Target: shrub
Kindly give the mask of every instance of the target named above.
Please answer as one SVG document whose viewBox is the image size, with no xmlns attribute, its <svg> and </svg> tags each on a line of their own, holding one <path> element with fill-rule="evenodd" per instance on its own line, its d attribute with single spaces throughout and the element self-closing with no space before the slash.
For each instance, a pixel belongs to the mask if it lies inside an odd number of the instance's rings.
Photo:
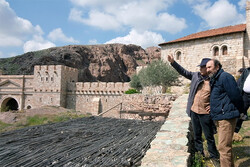
<svg viewBox="0 0 250 167">
<path fill-rule="evenodd" d="M 125 94 L 131 94 L 140 93 L 135 89 L 130 89 L 126 91 L 125 90 Z"/>
<path fill-rule="evenodd" d="M 140 88 L 148 86 L 161 86 L 166 89 L 168 87 L 174 84 L 177 80 L 179 75 L 169 64 L 165 63 L 161 60 L 156 60 L 158 61 L 153 61 L 147 68 L 143 68 L 138 74 L 139 75 L 134 75 L 131 79 L 130 86 L 138 90 Z"/>
<path fill-rule="evenodd" d="M 134 74 L 136 75 L 134 75 L 131 77 L 130 86 L 131 87 L 137 90 L 138 91 L 142 89 L 142 86 L 139 78 L 138 75 Z"/>
</svg>

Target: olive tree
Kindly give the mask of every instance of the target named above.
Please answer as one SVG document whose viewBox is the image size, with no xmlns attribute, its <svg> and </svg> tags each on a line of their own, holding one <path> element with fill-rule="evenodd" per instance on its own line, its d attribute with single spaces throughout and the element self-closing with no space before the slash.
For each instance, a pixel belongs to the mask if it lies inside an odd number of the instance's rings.
<svg viewBox="0 0 250 167">
<path fill-rule="evenodd" d="M 179 75 L 169 64 L 162 61 L 163 60 L 159 60 L 157 61 L 153 61 L 150 65 L 149 63 L 148 67 L 141 70 L 136 77 L 132 77 L 131 82 L 136 82 L 132 80 L 135 79 L 137 83 L 139 79 L 140 84 L 142 87 L 151 86 L 162 86 L 165 92 L 165 89 L 170 86 L 177 81 Z M 133 87 L 133 84 L 130 86 L 137 89 L 136 87 Z"/>
<path fill-rule="evenodd" d="M 135 74 L 131 77 L 130 86 L 131 87 L 139 91 L 143 88 L 142 87 L 141 83 L 139 79 L 139 76 Z"/>
</svg>

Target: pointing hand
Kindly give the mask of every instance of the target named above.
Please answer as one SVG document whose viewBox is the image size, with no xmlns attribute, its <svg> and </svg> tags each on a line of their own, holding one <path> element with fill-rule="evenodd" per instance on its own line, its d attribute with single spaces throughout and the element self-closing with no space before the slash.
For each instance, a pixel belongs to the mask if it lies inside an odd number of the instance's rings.
<svg viewBox="0 0 250 167">
<path fill-rule="evenodd" d="M 172 54 L 170 55 L 168 55 L 168 60 L 171 64 L 172 63 L 174 62 L 174 58 Z"/>
</svg>

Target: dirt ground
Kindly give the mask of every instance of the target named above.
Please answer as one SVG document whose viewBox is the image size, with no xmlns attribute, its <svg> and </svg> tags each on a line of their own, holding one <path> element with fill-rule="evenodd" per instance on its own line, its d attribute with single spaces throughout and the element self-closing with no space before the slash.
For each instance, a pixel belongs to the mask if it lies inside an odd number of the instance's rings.
<svg viewBox="0 0 250 167">
<path fill-rule="evenodd" d="M 234 142 L 233 146 L 233 150 L 235 162 L 235 167 L 249 167 L 250 165 L 250 120 L 246 120 L 248 121 L 244 121 L 241 129 L 239 133 L 242 136 L 243 140 L 239 142 Z M 250 112 L 250 108 L 248 111 L 248 116 Z"/>
<path fill-rule="evenodd" d="M 29 109 L 16 112 L 18 111 L 16 111 L 0 112 L 0 121 L 8 124 L 12 124 L 21 121 L 22 119 L 26 119 L 28 116 L 43 115 L 56 115 L 60 113 L 63 113 L 68 111 L 70 110 L 62 107 L 57 107 L 45 106 L 47 107 L 43 107 L 34 109 Z"/>
</svg>

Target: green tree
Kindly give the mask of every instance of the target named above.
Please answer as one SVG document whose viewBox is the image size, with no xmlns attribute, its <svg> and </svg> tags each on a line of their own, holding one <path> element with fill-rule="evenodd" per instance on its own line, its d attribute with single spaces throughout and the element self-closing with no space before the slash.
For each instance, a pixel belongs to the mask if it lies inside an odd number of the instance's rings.
<svg viewBox="0 0 250 167">
<path fill-rule="evenodd" d="M 153 61 L 148 67 L 141 70 L 138 75 L 138 78 L 135 78 L 137 81 L 135 82 L 138 82 L 138 79 L 142 87 L 151 86 L 162 86 L 163 88 L 163 92 L 165 92 L 167 87 L 171 86 L 172 85 L 177 81 L 179 75 L 169 64 L 165 63 L 161 60 L 157 60 L 159 61 Z M 132 77 L 131 82 L 133 81 L 134 78 L 133 79 Z"/>
<path fill-rule="evenodd" d="M 131 77 L 130 86 L 131 87 L 137 90 L 138 91 L 140 91 L 142 88 L 141 82 L 140 81 L 138 75 L 135 74 Z"/>
</svg>

